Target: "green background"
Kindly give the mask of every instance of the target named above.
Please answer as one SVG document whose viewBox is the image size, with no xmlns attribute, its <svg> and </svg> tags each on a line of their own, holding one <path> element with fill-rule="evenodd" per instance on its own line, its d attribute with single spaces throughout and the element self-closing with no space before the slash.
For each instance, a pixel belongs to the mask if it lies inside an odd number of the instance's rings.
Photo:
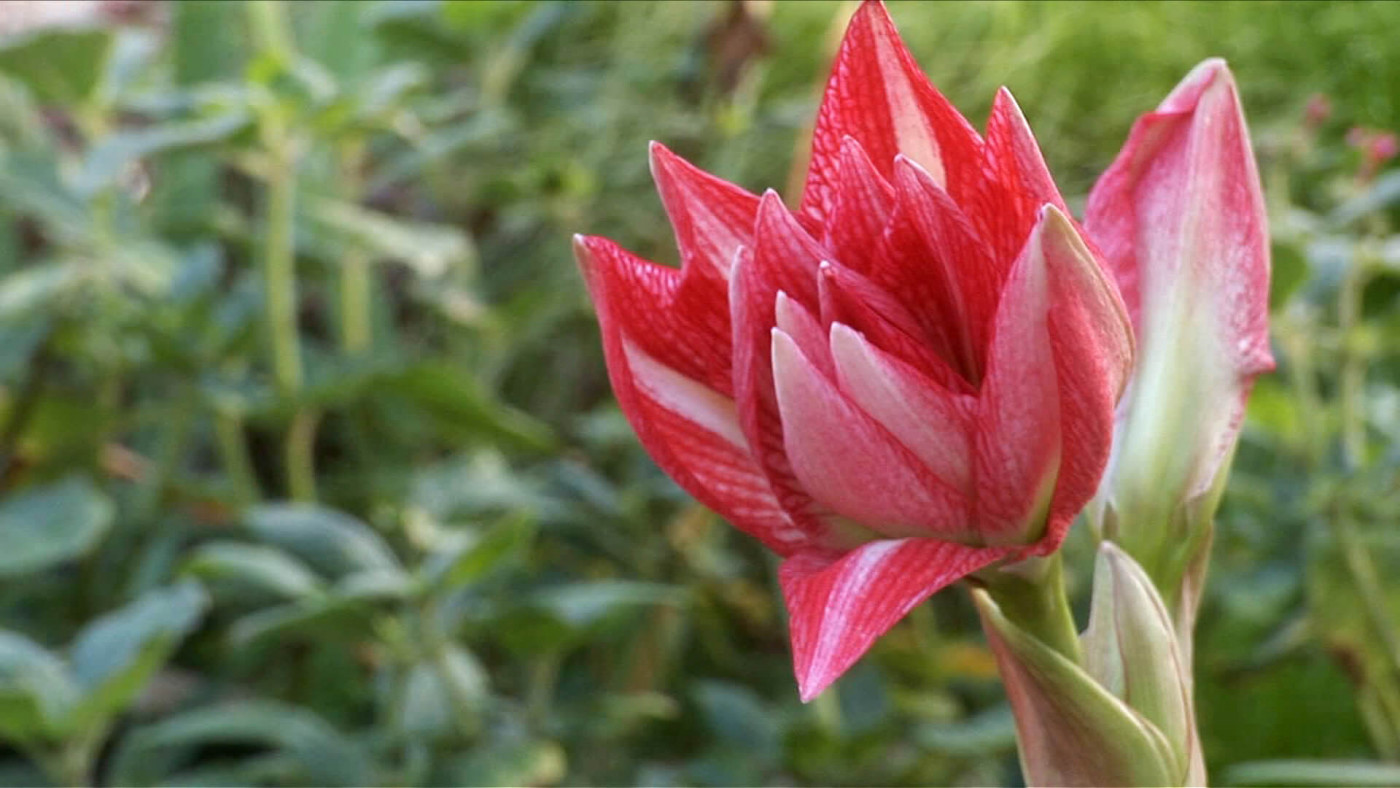
<svg viewBox="0 0 1400 788">
<path fill-rule="evenodd" d="M 750 190 L 774 187 L 795 202 L 804 141 L 848 3 L 398 2 L 190 3 L 108 10 L 120 22 L 13 34 L 0 41 L 0 782 L 19 784 L 1017 784 L 1012 722 L 966 593 L 951 589 L 915 611 L 829 692 L 808 706 L 797 702 L 773 557 L 680 493 L 645 456 L 610 395 L 595 322 L 568 246 L 572 232 L 608 235 L 641 254 L 672 263 L 678 257 L 646 167 L 650 138 Z M 1274 239 L 1273 329 L 1280 370 L 1257 385 L 1221 514 L 1198 640 L 1197 704 L 1212 780 L 1224 784 L 1400 784 L 1400 404 L 1395 350 L 1400 332 L 1400 236 L 1393 235 L 1400 171 L 1372 166 L 1345 139 L 1350 127 L 1400 128 L 1400 3 L 891 3 L 910 48 L 945 94 L 980 127 L 999 84 L 1014 92 L 1074 208 L 1130 129 L 1201 58 L 1226 56 L 1237 77 L 1266 182 Z M 1084 601 L 1092 548 L 1079 527 L 1067 547 L 1070 589 Z M 1327 119 L 1304 122 L 1313 94 L 1330 101 Z"/>
</svg>

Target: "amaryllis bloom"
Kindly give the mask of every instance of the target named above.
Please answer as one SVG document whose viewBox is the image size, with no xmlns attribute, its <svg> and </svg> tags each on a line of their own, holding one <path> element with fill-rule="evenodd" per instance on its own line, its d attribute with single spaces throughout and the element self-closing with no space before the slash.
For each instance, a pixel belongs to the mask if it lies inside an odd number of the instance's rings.
<svg viewBox="0 0 1400 788">
<path fill-rule="evenodd" d="M 576 237 L 575 249 L 601 324 L 610 378 L 620 404 L 651 456 L 684 489 L 784 557 L 781 573 L 801 694 L 809 700 L 847 669 L 881 634 L 934 591 L 994 562 L 1054 551 L 1098 485 L 1110 452 L 1115 407 L 1132 364 L 1132 328 L 1117 290 L 1068 214 L 1025 120 L 1007 90 L 998 94 L 982 135 L 922 75 L 879 1 L 859 8 L 845 35 L 816 121 L 810 169 L 800 207 L 791 211 L 772 190 L 760 197 L 694 167 L 656 143 L 651 148 L 652 171 L 681 248 L 680 270 L 641 259 L 602 237 Z"/>
</svg>

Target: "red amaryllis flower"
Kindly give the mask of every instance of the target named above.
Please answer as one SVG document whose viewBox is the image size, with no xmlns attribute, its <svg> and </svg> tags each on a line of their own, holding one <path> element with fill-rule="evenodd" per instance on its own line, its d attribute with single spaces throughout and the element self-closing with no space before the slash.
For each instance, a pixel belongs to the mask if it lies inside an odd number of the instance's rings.
<svg viewBox="0 0 1400 788">
<path fill-rule="evenodd" d="M 941 588 L 995 561 L 1052 552 L 1096 489 L 1110 451 L 1115 405 L 1131 366 L 1132 331 L 1118 293 L 1070 219 L 1024 119 L 1007 90 L 998 95 L 983 136 L 926 80 L 879 2 L 868 2 L 855 14 L 841 46 L 816 123 L 811 165 L 800 210 L 790 211 L 773 191 L 758 197 L 688 164 L 657 143 L 652 145 L 652 170 L 682 253 L 679 270 L 638 258 L 603 237 L 576 237 L 575 249 L 600 320 L 610 376 L 618 401 L 654 460 L 688 492 L 782 555 L 781 580 L 790 615 L 796 674 L 804 700 L 822 691 L 908 610 Z"/>
</svg>

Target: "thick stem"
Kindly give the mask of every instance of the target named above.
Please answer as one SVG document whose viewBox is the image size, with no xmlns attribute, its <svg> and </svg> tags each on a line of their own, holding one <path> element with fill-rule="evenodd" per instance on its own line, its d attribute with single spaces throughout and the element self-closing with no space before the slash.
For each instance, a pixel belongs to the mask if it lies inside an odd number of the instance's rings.
<svg viewBox="0 0 1400 788">
<path fill-rule="evenodd" d="M 978 576 L 1006 618 L 1076 664 L 1081 662 L 1079 635 L 1064 585 L 1062 558 L 1058 552 L 1047 557 L 1027 559 L 1011 566 L 984 572 Z"/>
<path fill-rule="evenodd" d="M 236 415 L 225 412 L 220 412 L 215 415 L 214 423 L 218 449 L 224 470 L 229 476 L 233 485 L 234 500 L 240 507 L 251 504 L 260 498 L 259 489 L 244 434 L 242 419 Z"/>
<path fill-rule="evenodd" d="M 361 355 L 370 348 L 372 336 L 371 327 L 372 288 L 371 262 L 367 253 L 360 245 L 353 245 L 346 253 L 342 261 L 339 280 L 340 312 L 340 337 L 343 351 L 350 356 Z M 364 163 L 363 144 L 349 145 L 341 152 L 340 175 L 345 199 L 356 203 L 361 199 L 363 188 L 361 169 Z"/>
<path fill-rule="evenodd" d="M 288 432 L 285 450 L 285 460 L 291 498 L 296 501 L 307 502 L 313 501 L 317 498 L 314 465 L 314 446 L 316 430 L 320 416 L 319 412 L 313 409 L 302 409 L 294 417 Z"/>
<path fill-rule="evenodd" d="M 280 395 L 294 397 L 301 388 L 301 363 L 296 311 L 297 293 L 294 259 L 295 167 L 282 120 L 273 117 L 275 110 L 266 122 L 271 166 L 268 175 L 266 210 L 265 241 L 262 259 L 267 328 L 270 340 L 274 376 Z"/>
</svg>

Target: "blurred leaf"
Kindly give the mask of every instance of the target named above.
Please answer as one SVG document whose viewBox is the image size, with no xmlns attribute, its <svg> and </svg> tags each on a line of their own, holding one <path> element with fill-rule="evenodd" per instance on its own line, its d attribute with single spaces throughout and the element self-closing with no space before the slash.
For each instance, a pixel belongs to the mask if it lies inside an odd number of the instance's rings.
<svg viewBox="0 0 1400 788">
<path fill-rule="evenodd" d="M 1400 786 L 1400 765 L 1365 761 L 1291 760 L 1269 760 L 1248 762 L 1232 765 L 1225 772 L 1223 781 L 1225 785 L 1254 786 Z"/>
<path fill-rule="evenodd" d="M 192 751 L 201 747 L 224 745 L 258 746 L 277 749 L 294 760 L 299 767 L 300 782 L 323 785 L 368 785 L 377 782 L 361 747 L 337 731 L 323 719 L 310 710 L 269 701 L 248 701 L 216 704 L 177 714 L 137 730 L 127 736 L 113 758 L 112 783 L 123 785 L 149 784 L 159 781 L 162 775 L 149 771 L 150 765 L 160 761 L 155 755 L 164 750 Z"/>
<path fill-rule="evenodd" d="M 0 501 L 0 577 L 10 577 L 43 571 L 57 564 L 86 556 L 99 543 L 111 526 L 114 515 L 113 504 L 84 477 L 70 477 L 59 482 L 26 490 Z"/>
<path fill-rule="evenodd" d="M 425 566 L 426 575 L 433 584 L 441 587 L 454 588 L 475 583 L 503 564 L 514 559 L 527 548 L 535 533 L 534 520 L 528 517 L 517 516 L 504 519 L 483 535 L 472 532 L 453 532 L 455 544 L 435 555 Z"/>
<path fill-rule="evenodd" d="M 0 206 L 18 213 L 32 216 L 58 239 L 70 242 L 86 238 L 91 234 L 89 207 L 82 198 L 66 186 L 60 178 L 58 162 L 53 152 L 15 152 L 0 158 Z"/>
<path fill-rule="evenodd" d="M 230 640 L 237 646 L 247 646 L 274 636 L 289 638 L 357 641 L 370 635 L 370 624 L 382 603 L 401 601 L 411 592 L 407 575 L 396 569 L 358 572 L 348 575 L 324 593 L 268 608 L 244 616 L 235 621 L 229 631 Z"/>
<path fill-rule="evenodd" d="M 731 746 L 744 749 L 765 764 L 775 763 L 780 750 L 779 730 L 773 714 L 749 688 L 729 682 L 700 681 L 692 692 L 707 724 L 716 735 Z"/>
<path fill-rule="evenodd" d="M 125 168 L 143 158 L 164 152 L 215 143 L 226 139 L 249 124 L 251 116 L 243 111 L 232 111 L 214 117 L 163 123 L 144 129 L 118 132 L 104 137 L 86 153 L 81 171 L 74 186 L 83 194 L 93 195 L 110 185 L 123 174 Z"/>
<path fill-rule="evenodd" d="M 1341 205 L 1327 219 L 1335 226 L 1345 226 L 1362 217 L 1387 208 L 1400 201 L 1400 170 L 1393 170 L 1379 176 L 1363 193 Z"/>
<path fill-rule="evenodd" d="M 59 738 L 63 733 L 68 714 L 80 695 L 61 659 L 39 645 L 17 633 L 0 631 L 0 737 L 11 742 L 27 743 L 38 740 Z"/>
<path fill-rule="evenodd" d="M 102 75 L 103 66 L 114 40 L 109 30 L 95 29 L 56 29 L 42 30 L 0 43 L 0 72 L 19 80 L 27 86 L 40 102 L 81 105 L 92 95 Z"/>
<path fill-rule="evenodd" d="M 139 693 L 151 676 L 162 666 L 184 638 L 199 624 L 209 601 L 204 590 L 197 582 L 187 581 L 177 585 L 153 590 L 124 607 L 92 622 L 81 631 L 69 649 L 73 674 L 85 693 L 76 713 L 78 726 L 93 723 L 121 710 Z"/>
<path fill-rule="evenodd" d="M 470 268 L 475 259 L 475 251 L 468 236 L 457 228 L 404 220 L 349 203 L 323 199 L 312 203 L 309 209 L 310 216 L 324 228 L 338 235 L 345 244 L 370 250 L 379 256 L 406 264 L 420 276 L 439 279 L 454 268 Z"/>
<path fill-rule="evenodd" d="M 687 596 L 682 588 L 659 584 L 619 580 L 567 583 L 533 594 L 532 603 L 552 613 L 565 622 L 577 628 L 586 628 L 596 625 L 606 618 L 632 610 L 640 606 L 668 605 L 675 606 L 683 604 Z"/>
<path fill-rule="evenodd" d="M 261 539 L 297 555 L 313 568 L 330 577 L 337 577 L 357 571 L 382 571 L 401 574 L 402 569 L 396 556 L 381 536 L 362 521 L 347 514 L 313 504 L 265 504 L 251 508 L 245 516 L 245 522 L 251 532 Z"/>
<path fill-rule="evenodd" d="M 916 733 L 919 743 L 932 751 L 960 757 L 985 757 L 1013 751 L 1016 745 L 1015 722 L 1009 705 L 1000 705 L 956 723 L 925 723 L 919 726 Z"/>
<path fill-rule="evenodd" d="M 51 325 L 47 319 L 35 319 L 13 324 L 6 324 L 0 317 L 0 382 L 12 382 L 20 372 L 28 370 L 35 351 L 50 331 Z M 0 301 L 4 300 L 4 283 L 0 281 Z M 5 312 L 0 306 L 0 316 Z"/>
<path fill-rule="evenodd" d="M 278 549 L 231 542 L 214 542 L 202 546 L 185 564 L 185 571 L 207 582 L 233 582 L 284 599 L 296 599 L 318 592 L 322 586 L 321 580 L 302 563 Z"/>
<path fill-rule="evenodd" d="M 531 416 L 491 397 L 476 380 L 455 366 L 445 362 L 425 362 L 388 377 L 384 382 L 384 391 L 407 398 L 465 437 L 483 437 L 535 451 L 547 451 L 553 447 L 555 438 L 548 427 Z"/>
<path fill-rule="evenodd" d="M 496 785 L 533 786 L 560 784 L 567 773 L 567 754 L 557 742 L 542 740 L 532 741 L 505 743 L 475 748 L 471 753 L 453 762 L 449 768 L 450 784 L 462 785 L 489 786 Z"/>
<path fill-rule="evenodd" d="M 457 732 L 469 734 L 475 730 L 488 695 L 488 680 L 483 667 L 470 653 L 456 646 L 448 646 L 435 661 L 418 663 L 409 668 L 402 697 L 400 717 L 404 733 L 410 738 L 442 738 Z"/>
</svg>

